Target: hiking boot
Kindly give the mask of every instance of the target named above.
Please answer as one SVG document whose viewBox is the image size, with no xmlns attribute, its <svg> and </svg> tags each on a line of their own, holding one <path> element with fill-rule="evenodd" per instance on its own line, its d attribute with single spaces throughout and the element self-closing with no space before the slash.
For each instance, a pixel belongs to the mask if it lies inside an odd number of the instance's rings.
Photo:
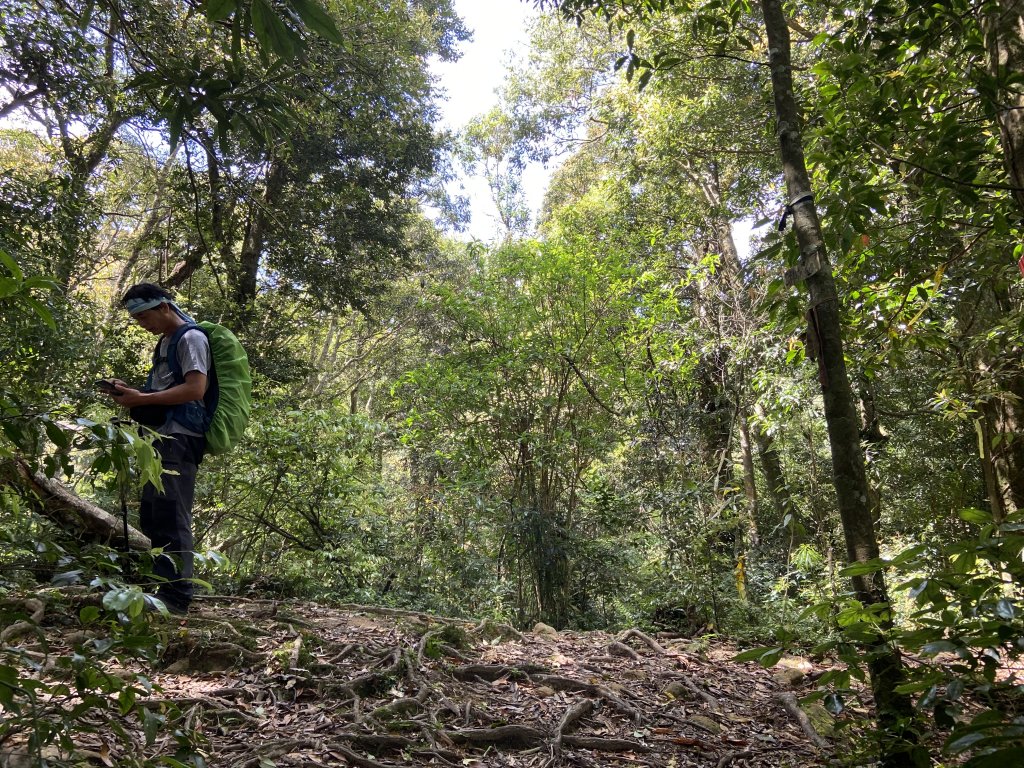
<svg viewBox="0 0 1024 768">
<path fill-rule="evenodd" d="M 155 595 L 144 594 L 144 612 L 151 613 L 169 614 L 173 616 L 186 616 L 189 608 L 180 606 L 164 598 L 159 597 Z"/>
</svg>

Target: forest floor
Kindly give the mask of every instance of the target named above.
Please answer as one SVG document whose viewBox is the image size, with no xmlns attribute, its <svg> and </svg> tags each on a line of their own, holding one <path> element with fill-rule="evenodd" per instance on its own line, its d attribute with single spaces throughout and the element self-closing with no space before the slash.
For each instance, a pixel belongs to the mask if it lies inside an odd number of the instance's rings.
<svg viewBox="0 0 1024 768">
<path fill-rule="evenodd" d="M 165 712 L 188 735 L 210 766 L 265 768 L 292 766 L 515 766 L 538 768 L 553 766 L 708 766 L 741 768 L 827 765 L 835 756 L 831 717 L 822 707 L 797 709 L 796 697 L 811 691 L 817 670 L 803 660 L 770 672 L 755 664 L 731 662 L 735 647 L 629 631 L 616 636 L 598 632 L 559 632 L 540 626 L 528 634 L 488 622 L 477 624 L 412 612 L 351 605 L 334 608 L 303 602 L 207 597 L 185 618 L 157 618 L 166 643 L 156 669 L 110 669 L 114 674 L 144 673 L 155 687 L 145 706 Z M 136 755 L 174 755 L 178 744 L 167 727 L 148 745 L 140 722 L 125 718 L 126 739 L 108 739 L 100 729 L 85 729 L 74 738 L 81 765 L 120 765 L 128 748 Z M 82 636 L 70 627 L 44 626 L 47 655 L 71 653 Z M 16 765 L 16 738 L 0 748 L 0 764 Z"/>
</svg>

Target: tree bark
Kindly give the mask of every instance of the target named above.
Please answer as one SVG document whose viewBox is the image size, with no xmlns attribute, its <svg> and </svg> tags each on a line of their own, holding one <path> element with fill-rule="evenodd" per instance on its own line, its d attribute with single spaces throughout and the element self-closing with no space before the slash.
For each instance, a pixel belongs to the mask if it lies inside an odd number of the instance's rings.
<svg viewBox="0 0 1024 768">
<path fill-rule="evenodd" d="M 1012 194 L 1019 209 L 1024 215 L 1024 92 L 1019 81 L 1010 82 L 1010 78 L 1024 72 L 1024 0 L 999 0 L 988 4 L 982 22 L 988 55 L 990 73 L 995 77 L 998 89 L 996 106 L 1005 166 L 1010 183 L 1014 188 Z"/>
<path fill-rule="evenodd" d="M 996 110 L 1004 161 L 1014 200 L 1024 216 L 1024 88 L 1019 78 L 1024 71 L 1024 0 L 994 0 L 987 4 L 982 21 L 988 55 L 989 69 L 997 84 Z M 988 448 L 997 475 L 998 495 L 1002 497 L 1001 504 L 992 504 L 1013 511 L 1024 507 L 1024 442 L 1020 439 L 1020 428 L 1024 421 L 1024 408 L 1021 398 L 1024 393 L 1024 377 L 1018 373 L 1011 376 L 1006 389 L 1009 394 L 986 406 L 986 418 L 993 435 L 999 435 L 1002 441 L 998 449 Z M 1003 311 L 1009 311 L 1009 301 L 997 296 L 997 302 Z M 1015 363 L 1020 363 L 1021 349 L 1008 350 Z"/>
<path fill-rule="evenodd" d="M 750 548 L 755 549 L 760 546 L 760 535 L 758 526 L 759 502 L 756 488 L 753 453 L 749 427 L 746 414 L 741 413 L 739 417 L 739 429 L 743 471 L 744 492 L 748 502 L 749 518 L 749 542 Z"/>
<path fill-rule="evenodd" d="M 798 516 L 797 507 L 792 497 L 779 454 L 775 447 L 775 441 L 772 436 L 764 432 L 756 420 L 750 426 L 768 491 L 779 521 L 785 521 L 786 515 L 792 515 L 795 520 Z M 763 418 L 763 411 L 760 406 L 755 406 L 754 412 L 756 416 Z M 797 536 L 797 541 L 803 541 L 804 535 Z"/>
<path fill-rule="evenodd" d="M 240 256 L 238 274 L 234 288 L 234 297 L 237 307 L 242 308 L 250 306 L 256 297 L 258 272 L 271 221 L 271 211 L 284 184 L 285 176 L 285 167 L 282 161 L 276 159 L 271 161 L 266 179 L 263 200 L 253 204 L 254 209 L 250 225 L 247 229 Z"/>
<path fill-rule="evenodd" d="M 872 517 L 856 403 L 844 361 L 839 300 L 814 201 L 804 156 L 800 114 L 793 86 L 790 38 L 781 0 L 761 0 L 768 46 L 781 159 L 800 255 L 795 278 L 806 283 L 810 297 L 809 321 L 819 340 L 820 378 L 833 464 L 833 477 L 849 563 L 865 562 L 878 557 L 878 545 Z M 914 765 L 911 751 L 914 741 L 910 732 L 900 727 L 910 719 L 913 710 L 909 698 L 895 690 L 904 679 L 901 656 L 879 636 L 867 646 L 872 687 L 880 728 L 884 732 L 882 762 L 889 768 Z M 883 574 L 877 572 L 852 578 L 855 596 L 866 605 L 889 604 Z"/>
</svg>

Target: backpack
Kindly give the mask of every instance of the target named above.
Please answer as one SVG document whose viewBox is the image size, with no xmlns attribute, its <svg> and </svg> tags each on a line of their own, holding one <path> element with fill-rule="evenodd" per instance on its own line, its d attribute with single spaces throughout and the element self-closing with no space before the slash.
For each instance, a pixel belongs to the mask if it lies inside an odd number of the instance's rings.
<svg viewBox="0 0 1024 768">
<path fill-rule="evenodd" d="M 167 348 L 167 362 L 176 384 L 184 383 L 184 376 L 176 355 L 176 347 L 182 336 L 191 329 L 199 329 L 207 336 L 210 346 L 212 362 L 207 390 L 204 396 L 205 414 L 195 414 L 188 406 L 198 407 L 191 403 L 175 406 L 169 416 L 189 427 L 206 433 L 206 453 L 216 455 L 228 453 L 240 439 L 249 421 L 252 384 L 246 352 L 236 337 L 227 327 L 204 320 L 198 323 L 187 323 L 180 327 L 170 339 Z M 154 369 L 159 359 L 159 342 L 154 357 Z"/>
</svg>

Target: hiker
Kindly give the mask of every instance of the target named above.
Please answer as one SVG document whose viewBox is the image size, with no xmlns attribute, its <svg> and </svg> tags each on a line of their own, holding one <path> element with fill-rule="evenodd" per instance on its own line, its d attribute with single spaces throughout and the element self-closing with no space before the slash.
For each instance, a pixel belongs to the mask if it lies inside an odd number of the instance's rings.
<svg viewBox="0 0 1024 768">
<path fill-rule="evenodd" d="M 145 330 L 159 337 L 151 371 L 143 390 L 135 389 L 118 380 L 112 380 L 113 390 L 109 393 L 116 403 L 130 409 L 132 419 L 156 430 L 160 436 L 154 444 L 163 466 L 163 493 L 149 483 L 143 488 L 140 505 L 140 527 L 155 548 L 163 548 L 163 554 L 154 561 L 154 573 L 162 580 L 155 594 L 173 615 L 186 615 L 193 595 L 193 553 L 192 510 L 197 470 L 206 449 L 205 433 L 210 422 L 203 399 L 208 387 L 212 360 L 209 338 L 174 302 L 169 292 L 152 283 L 140 283 L 128 289 L 121 301 L 122 305 Z M 168 361 L 168 347 L 173 345 L 179 371 L 177 376 Z M 149 611 L 158 608 L 150 595 L 146 595 L 146 606 Z"/>
</svg>

